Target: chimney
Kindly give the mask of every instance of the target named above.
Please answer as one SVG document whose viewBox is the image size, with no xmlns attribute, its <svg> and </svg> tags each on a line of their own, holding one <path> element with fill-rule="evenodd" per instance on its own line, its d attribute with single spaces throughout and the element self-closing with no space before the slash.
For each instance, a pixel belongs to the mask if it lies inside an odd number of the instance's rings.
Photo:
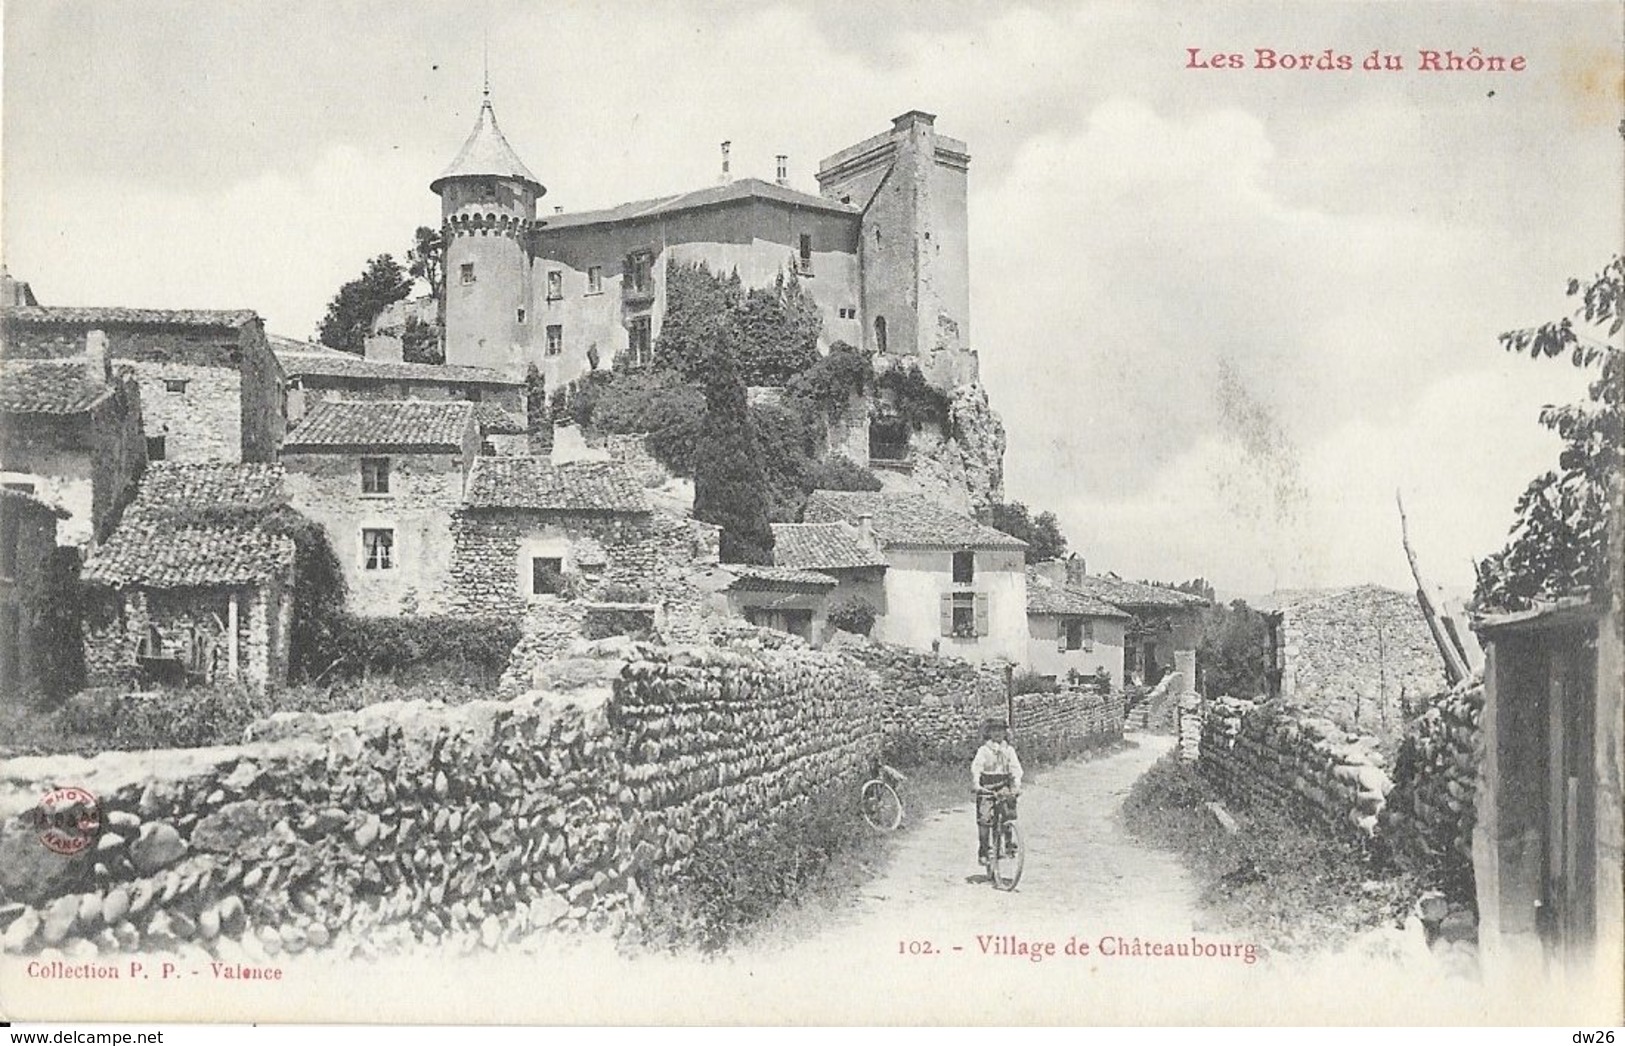
<svg viewBox="0 0 1625 1046">
<path fill-rule="evenodd" d="M 867 546 L 878 549 L 879 545 L 873 530 L 873 515 L 869 513 L 863 513 L 858 516 L 857 528 L 860 541 Z"/>
<path fill-rule="evenodd" d="M 1087 576 L 1086 561 L 1083 557 L 1074 553 L 1067 558 L 1065 562 L 1067 583 L 1072 584 L 1080 582 Z"/>
<path fill-rule="evenodd" d="M 722 184 L 727 184 L 731 182 L 730 158 L 731 141 L 722 141 L 721 146 L 722 170 L 720 179 Z"/>
<path fill-rule="evenodd" d="M 108 338 L 105 330 L 93 329 L 86 332 L 84 357 L 85 377 L 86 381 L 95 386 L 104 386 L 111 380 L 111 365 L 108 353 Z"/>
<path fill-rule="evenodd" d="M 776 174 L 775 183 L 780 186 L 788 186 L 787 164 L 788 158 L 786 154 L 780 154 L 776 156 Z"/>
</svg>

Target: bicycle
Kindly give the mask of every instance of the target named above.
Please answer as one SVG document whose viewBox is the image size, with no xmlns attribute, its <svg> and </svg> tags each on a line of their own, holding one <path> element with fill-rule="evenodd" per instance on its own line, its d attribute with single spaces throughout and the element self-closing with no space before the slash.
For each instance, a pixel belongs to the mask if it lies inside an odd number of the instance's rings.
<svg viewBox="0 0 1625 1046">
<path fill-rule="evenodd" d="M 1026 848 L 1018 819 L 1008 817 L 1008 801 L 1017 795 L 1009 789 L 977 789 L 977 795 L 993 796 L 991 824 L 989 830 L 990 849 L 982 861 L 992 888 L 1012 892 L 1020 880 L 1024 867 Z"/>
<path fill-rule="evenodd" d="M 893 784 L 907 781 L 906 775 L 880 762 L 876 767 L 876 776 L 863 785 L 860 792 L 860 810 L 866 822 L 876 831 L 893 831 L 901 826 L 904 814 L 903 804 Z"/>
</svg>

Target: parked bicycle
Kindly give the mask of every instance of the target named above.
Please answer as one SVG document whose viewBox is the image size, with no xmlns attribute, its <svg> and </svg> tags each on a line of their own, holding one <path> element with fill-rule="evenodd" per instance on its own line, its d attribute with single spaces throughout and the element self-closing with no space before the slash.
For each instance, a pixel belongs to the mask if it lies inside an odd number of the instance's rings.
<svg viewBox="0 0 1625 1046">
<path fill-rule="evenodd" d="M 1014 890 L 1022 875 L 1026 853 L 1026 847 L 1018 820 L 1011 815 L 1012 802 L 1016 793 L 1007 788 L 986 790 L 977 789 L 978 795 L 992 796 L 992 817 L 989 835 L 990 845 L 983 862 L 990 884 L 996 889 L 1007 891 Z"/>
<path fill-rule="evenodd" d="M 903 821 L 904 813 L 902 801 L 894 785 L 907 780 L 906 775 L 883 763 L 877 763 L 874 771 L 875 776 L 863 785 L 860 794 L 860 810 L 867 823 L 877 831 L 892 831 L 898 829 Z"/>
</svg>

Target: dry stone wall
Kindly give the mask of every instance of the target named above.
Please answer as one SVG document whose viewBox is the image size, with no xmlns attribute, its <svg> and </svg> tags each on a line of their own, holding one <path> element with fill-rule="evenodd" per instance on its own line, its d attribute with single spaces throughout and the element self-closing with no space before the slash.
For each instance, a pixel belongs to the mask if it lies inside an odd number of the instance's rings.
<svg viewBox="0 0 1625 1046">
<path fill-rule="evenodd" d="M 1477 777 L 1482 756 L 1483 684 L 1475 680 L 1427 700 L 1422 712 L 1406 724 L 1391 774 L 1377 754 L 1374 740 L 1350 734 L 1334 723 L 1277 706 L 1229 698 L 1211 700 L 1200 718 L 1199 769 L 1239 803 L 1263 803 L 1310 814 L 1334 832 L 1355 832 L 1373 844 L 1373 854 L 1383 854 L 1424 879 L 1453 902 L 1470 902 L 1474 894 L 1471 849 Z"/>
<path fill-rule="evenodd" d="M 584 645 L 575 657 L 541 665 L 542 688 L 511 699 L 448 707 L 424 702 L 380 704 L 347 714 L 282 713 L 254 725 L 248 744 L 220 748 L 10 760 L 0 772 L 0 939 L 7 951 L 85 958 L 124 950 L 173 951 L 234 961 L 262 961 L 282 953 L 324 948 L 355 957 L 426 946 L 470 952 L 569 927 L 623 925 L 646 910 L 648 892 L 678 876 L 699 846 L 736 834 L 768 830 L 782 812 L 809 803 L 836 801 L 879 751 L 879 720 L 868 676 L 832 656 L 809 651 L 655 647 L 623 641 Z M 42 845 L 42 796 L 70 783 L 95 795 L 98 829 L 83 850 L 67 856 Z"/>
<path fill-rule="evenodd" d="M 873 671 L 877 679 L 887 758 L 902 764 L 969 762 L 980 743 L 982 724 L 990 717 L 1004 718 L 1006 711 L 1006 682 L 1003 668 L 995 664 L 980 665 L 879 643 L 840 646 L 839 652 Z M 1101 695 L 1085 689 L 1016 695 L 1012 739 L 1023 756 L 1040 762 L 1121 738 L 1124 717 L 1121 691 Z"/>
</svg>

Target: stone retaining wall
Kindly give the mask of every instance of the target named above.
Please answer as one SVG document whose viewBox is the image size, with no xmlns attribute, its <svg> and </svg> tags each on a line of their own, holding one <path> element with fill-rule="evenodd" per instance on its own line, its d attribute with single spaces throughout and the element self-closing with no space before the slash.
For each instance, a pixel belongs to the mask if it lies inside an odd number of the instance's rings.
<svg viewBox="0 0 1625 1046">
<path fill-rule="evenodd" d="M 1452 900 L 1473 900 L 1472 834 L 1476 819 L 1476 787 L 1482 755 L 1480 724 L 1484 700 L 1483 684 L 1474 682 L 1432 698 L 1423 713 L 1408 723 L 1393 770 L 1394 783 L 1381 818 L 1380 831 L 1397 863 L 1428 878 Z"/>
<path fill-rule="evenodd" d="M 698 845 L 769 828 L 785 810 L 812 802 L 849 801 L 856 775 L 879 753 L 879 717 L 868 675 L 829 655 L 798 649 L 665 648 L 608 640 L 540 667 L 540 688 L 512 699 L 449 707 L 423 702 L 382 704 L 339 714 L 282 713 L 254 725 L 249 744 L 221 748 L 10 760 L 0 774 L 0 937 L 6 950 L 83 957 L 123 950 L 171 950 L 244 962 L 320 947 L 359 957 L 422 945 L 471 950 L 579 925 L 614 928 L 644 911 L 647 893 L 683 870 Z M 100 828 L 78 854 L 64 856 L 42 845 L 40 797 L 69 784 L 96 795 Z"/>
</svg>

